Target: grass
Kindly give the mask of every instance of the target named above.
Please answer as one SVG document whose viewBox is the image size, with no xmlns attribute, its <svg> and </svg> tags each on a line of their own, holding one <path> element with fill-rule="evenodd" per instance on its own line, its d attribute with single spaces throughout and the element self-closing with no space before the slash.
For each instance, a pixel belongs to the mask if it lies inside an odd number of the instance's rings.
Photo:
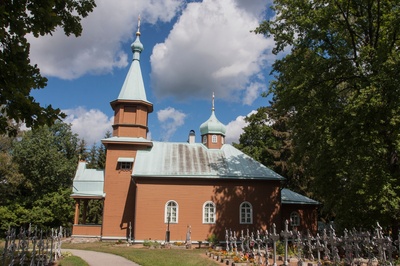
<svg viewBox="0 0 400 266">
<path fill-rule="evenodd" d="M 79 257 L 73 256 L 69 256 L 64 258 L 60 261 L 59 261 L 57 265 L 60 266 L 89 266 L 89 264 L 87 263 Z"/>
<path fill-rule="evenodd" d="M 206 257 L 204 249 L 158 249 L 138 248 L 134 246 L 118 245 L 114 243 L 104 242 L 96 242 L 92 243 L 72 244 L 67 243 L 63 243 L 62 248 L 89 250 L 110 253 L 124 257 L 143 266 L 153 266 L 157 265 L 170 266 L 216 266 L 220 264 Z"/>
</svg>

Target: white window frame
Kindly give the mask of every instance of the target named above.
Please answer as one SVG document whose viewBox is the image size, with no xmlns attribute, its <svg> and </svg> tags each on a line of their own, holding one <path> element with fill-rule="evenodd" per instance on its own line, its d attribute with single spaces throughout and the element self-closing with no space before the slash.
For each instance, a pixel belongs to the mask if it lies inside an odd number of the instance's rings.
<svg viewBox="0 0 400 266">
<path fill-rule="evenodd" d="M 134 159 L 135 158 L 125 157 L 119 157 L 117 161 L 118 163 L 118 169 L 121 170 L 131 170 L 133 165 Z"/>
<path fill-rule="evenodd" d="M 216 204 L 211 201 L 206 201 L 203 205 L 203 224 L 215 224 L 216 220 Z M 212 207 L 212 211 L 211 209 Z"/>
<path fill-rule="evenodd" d="M 217 135 L 212 135 L 212 143 L 217 143 Z"/>
<path fill-rule="evenodd" d="M 131 162 L 119 162 L 119 169 L 122 170 L 131 170 L 132 168 L 133 163 Z"/>
<path fill-rule="evenodd" d="M 253 224 L 253 208 L 250 202 L 245 201 L 240 204 L 240 208 L 239 213 L 240 217 L 239 218 L 240 224 Z"/>
<path fill-rule="evenodd" d="M 205 134 L 202 138 L 202 142 L 203 144 L 207 144 L 207 137 Z"/>
<path fill-rule="evenodd" d="M 169 200 L 165 205 L 165 209 L 164 220 L 165 223 L 168 223 L 168 218 L 169 214 L 171 214 L 169 223 L 172 224 L 176 224 L 178 223 L 179 211 L 179 206 L 177 202 L 173 200 Z M 174 210 L 175 208 L 175 211 L 172 210 Z M 172 211 L 172 214 L 171 212 Z"/>
<path fill-rule="evenodd" d="M 290 222 L 291 226 L 300 226 L 300 216 L 298 212 L 294 211 L 292 213 L 291 211 L 290 218 Z"/>
</svg>

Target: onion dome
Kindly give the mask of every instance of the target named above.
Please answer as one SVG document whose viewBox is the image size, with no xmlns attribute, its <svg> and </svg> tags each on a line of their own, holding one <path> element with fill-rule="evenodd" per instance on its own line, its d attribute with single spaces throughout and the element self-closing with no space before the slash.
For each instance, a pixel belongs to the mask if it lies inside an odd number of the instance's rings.
<svg viewBox="0 0 400 266">
<path fill-rule="evenodd" d="M 226 126 L 219 121 L 215 115 L 214 100 L 214 93 L 213 95 L 212 108 L 212 112 L 210 117 L 207 121 L 202 124 L 201 123 L 200 129 L 201 135 L 210 134 L 218 134 L 225 135 L 226 131 Z"/>
</svg>

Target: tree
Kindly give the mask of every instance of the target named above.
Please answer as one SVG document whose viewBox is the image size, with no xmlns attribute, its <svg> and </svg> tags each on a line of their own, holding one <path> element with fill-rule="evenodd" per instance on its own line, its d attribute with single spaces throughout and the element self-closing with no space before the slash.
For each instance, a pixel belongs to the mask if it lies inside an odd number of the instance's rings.
<svg viewBox="0 0 400 266">
<path fill-rule="evenodd" d="M 5 133 L 16 135 L 16 128 L 14 124 L 9 122 L 10 119 L 16 122 L 25 122 L 27 126 L 35 128 L 42 125 L 51 125 L 55 120 L 66 117 L 59 109 L 55 109 L 50 105 L 46 107 L 42 107 L 30 94 L 31 89 L 43 89 L 47 84 L 47 79 L 41 76 L 39 68 L 35 65 L 31 65 L 29 57 L 30 50 L 30 46 L 26 38 L 27 34 L 32 34 L 37 37 L 52 33 L 58 27 L 62 27 L 66 35 L 73 34 L 78 37 L 82 32 L 81 19 L 85 17 L 92 11 L 95 6 L 94 0 L 64 0 L 60 1 L 52 0 L 17 0 L 13 1 L 0 1 L 0 71 L 1 75 L 0 84 L 0 134 Z"/>
<path fill-rule="evenodd" d="M 303 176 L 302 164 L 297 164 L 293 157 L 293 151 L 291 131 L 287 124 L 290 117 L 289 113 L 279 116 L 272 104 L 271 106 L 258 108 L 257 111 L 244 119 L 249 124 L 243 128 L 243 132 L 239 139 L 239 144 L 233 143 L 234 146 L 240 150 L 276 172 L 286 178 L 285 186 L 297 192 L 311 196 L 307 188 L 307 180 Z"/>
<path fill-rule="evenodd" d="M 294 152 L 298 158 L 305 158 L 305 177 L 313 181 L 311 189 L 324 204 L 323 213 L 335 220 L 338 225 L 347 226 L 372 226 L 378 221 L 387 226 L 398 227 L 400 223 L 400 172 L 398 156 L 400 149 L 400 87 L 398 86 L 400 77 L 400 32 L 398 28 L 400 21 L 400 4 L 395 0 L 359 1 L 340 0 L 314 1 L 304 0 L 298 1 L 276 0 L 273 7 L 277 17 L 273 20 L 265 21 L 255 31 L 275 38 L 276 45 L 273 51 L 276 54 L 284 52 L 282 59 L 277 60 L 273 66 L 274 81 L 270 83 L 270 92 L 274 95 L 273 102 L 280 114 L 292 113 L 288 124 L 292 131 Z"/>
<path fill-rule="evenodd" d="M 2 197 L 0 201 L 0 230 L 5 230 L 10 226 L 23 226 L 31 223 L 40 227 L 70 226 L 73 216 L 73 201 L 70 197 L 72 190 L 72 181 L 76 168 L 80 146 L 77 135 L 72 133 L 70 125 L 58 121 L 51 127 L 45 126 L 24 132 L 16 140 L 6 136 L 0 138 L 1 147 L 0 154 L 0 188 Z"/>
<path fill-rule="evenodd" d="M 0 198 L 0 206 L 4 206 L 10 204 L 15 198 L 18 193 L 18 187 L 22 185 L 24 179 L 23 175 L 19 173 L 18 169 L 18 165 L 12 160 L 12 156 L 7 152 L 0 152 L 0 194 L 2 195 Z"/>
<path fill-rule="evenodd" d="M 70 125 L 61 122 L 57 122 L 51 127 L 45 126 L 37 129 L 25 132 L 21 140 L 14 145 L 13 150 L 13 160 L 18 164 L 20 173 L 24 175 L 26 181 L 24 186 L 20 187 L 20 191 L 23 195 L 27 195 L 32 202 L 40 198 L 45 194 L 57 191 L 61 188 L 71 188 L 72 184 L 72 180 L 75 172 L 78 160 L 78 140 L 77 135 L 72 133 Z"/>
</svg>

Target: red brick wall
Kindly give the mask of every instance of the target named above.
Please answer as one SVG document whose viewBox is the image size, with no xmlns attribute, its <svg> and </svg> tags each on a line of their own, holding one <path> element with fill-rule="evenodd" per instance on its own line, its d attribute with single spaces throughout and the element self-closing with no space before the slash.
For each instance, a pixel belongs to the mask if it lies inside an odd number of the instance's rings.
<svg viewBox="0 0 400 266">
<path fill-rule="evenodd" d="M 220 149 L 222 147 L 224 140 L 223 140 L 225 137 L 219 134 L 208 134 L 206 135 L 202 135 L 201 138 L 202 143 L 204 144 L 203 140 L 203 137 L 206 136 L 207 140 L 207 142 L 205 144 L 209 149 Z M 212 136 L 215 135 L 217 138 L 217 142 L 215 143 L 212 142 Z"/>
<path fill-rule="evenodd" d="M 100 237 L 101 235 L 101 225 L 73 225 L 73 229 L 72 234 L 74 236 L 87 236 Z"/>
<path fill-rule="evenodd" d="M 224 240 L 225 229 L 240 230 L 249 228 L 250 230 L 263 228 L 279 221 L 279 182 L 270 181 L 262 182 L 258 181 L 208 180 L 176 180 L 150 179 L 140 178 L 137 182 L 136 222 L 134 230 L 134 236 L 136 240 L 164 240 L 167 225 L 164 221 L 165 204 L 170 200 L 176 201 L 179 207 L 178 224 L 170 224 L 171 241 L 185 241 L 187 226 L 190 225 L 192 229 L 192 241 L 203 241 L 211 234 L 216 234 L 220 240 Z M 253 225 L 240 225 L 239 220 L 239 206 L 244 201 L 251 202 L 253 209 Z M 207 201 L 213 201 L 216 205 L 216 224 L 202 224 L 203 204 Z"/>
<path fill-rule="evenodd" d="M 103 220 L 103 236 L 112 237 L 127 237 L 127 229 L 129 226 L 129 222 L 134 220 L 133 216 L 135 193 L 134 185 L 131 180 L 131 176 L 132 170 L 121 170 L 117 169 L 117 163 L 118 157 L 136 157 L 136 152 L 133 145 L 124 145 L 108 144 L 105 172 L 104 188 L 105 196 Z"/>
<path fill-rule="evenodd" d="M 283 204 L 281 208 L 282 214 L 282 220 L 281 224 L 283 225 L 285 221 L 286 220 L 290 220 L 290 214 L 295 211 L 299 214 L 300 218 L 300 226 L 299 226 L 295 228 L 301 232 L 306 233 L 309 229 L 311 233 L 315 234 L 317 231 L 317 217 L 318 219 L 317 205 L 297 204 Z M 291 226 L 290 229 L 292 229 Z"/>
</svg>

